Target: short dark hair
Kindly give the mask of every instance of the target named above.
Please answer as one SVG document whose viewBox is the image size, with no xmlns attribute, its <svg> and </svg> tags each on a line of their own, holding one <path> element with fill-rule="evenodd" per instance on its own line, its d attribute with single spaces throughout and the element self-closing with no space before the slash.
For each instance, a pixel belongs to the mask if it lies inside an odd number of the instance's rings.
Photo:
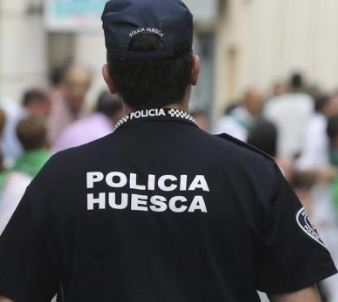
<svg viewBox="0 0 338 302">
<path fill-rule="evenodd" d="M 116 113 L 123 109 L 122 103 L 119 98 L 115 95 L 111 94 L 108 90 L 104 90 L 99 95 L 96 107 L 96 112 L 102 113 L 103 114 L 109 117 L 113 117 Z"/>
<path fill-rule="evenodd" d="M 45 147 L 46 141 L 46 136 L 47 132 L 45 120 L 43 118 L 34 116 L 29 116 L 20 121 L 17 125 L 16 130 L 17 135 L 19 140 L 23 147 L 26 151 L 38 149 Z"/>
<path fill-rule="evenodd" d="M 299 89 L 303 88 L 304 83 L 303 82 L 303 77 L 301 73 L 295 73 L 291 75 L 290 84 L 291 88 L 295 89 Z"/>
<path fill-rule="evenodd" d="M 328 105 L 329 105 L 330 101 L 330 97 L 326 96 L 327 95 L 323 95 L 318 97 L 315 99 L 315 111 L 321 113 L 322 113 L 324 108 Z"/>
<path fill-rule="evenodd" d="M 272 122 L 265 120 L 260 120 L 256 122 L 256 123 L 249 133 L 248 138 L 248 144 L 252 145 L 268 154 L 273 157 L 276 157 L 277 153 L 277 147 L 278 131 L 276 126 Z"/>
<path fill-rule="evenodd" d="M 61 64 L 56 65 L 50 70 L 49 79 L 51 85 L 53 86 L 57 86 L 61 84 L 64 80 L 65 75 L 69 67 L 72 66 L 73 62 L 73 60 L 69 58 L 64 62 Z"/>
<path fill-rule="evenodd" d="M 46 93 L 42 90 L 37 88 L 33 88 L 28 90 L 24 93 L 22 101 L 22 105 L 25 106 L 32 102 L 36 102 L 35 101 L 41 102 L 46 101 L 48 97 Z"/>
<path fill-rule="evenodd" d="M 185 95 L 192 69 L 192 50 L 188 51 L 173 58 L 165 59 L 155 58 L 157 59 L 115 59 L 108 49 L 107 56 L 108 68 L 115 85 L 125 104 L 136 110 L 163 107 L 172 104 L 181 103 Z M 129 51 L 150 51 L 159 52 L 165 48 L 161 38 L 155 35 L 143 34 L 134 37 L 129 46 Z"/>
<path fill-rule="evenodd" d="M 338 115 L 337 115 L 330 117 L 328 120 L 327 130 L 327 134 L 331 142 L 338 136 Z"/>
</svg>

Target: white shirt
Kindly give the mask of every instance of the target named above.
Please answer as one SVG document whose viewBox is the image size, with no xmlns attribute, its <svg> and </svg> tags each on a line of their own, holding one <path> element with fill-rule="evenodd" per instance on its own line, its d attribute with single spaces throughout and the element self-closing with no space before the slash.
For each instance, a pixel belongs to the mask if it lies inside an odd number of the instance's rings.
<svg viewBox="0 0 338 302">
<path fill-rule="evenodd" d="M 276 126 L 278 130 L 278 154 L 282 156 L 291 157 L 302 150 L 303 141 L 303 134 L 306 126 L 310 120 L 314 109 L 314 101 L 309 95 L 302 93 L 288 93 L 271 99 L 266 105 L 264 112 L 265 117 L 273 122 Z"/>
<path fill-rule="evenodd" d="M 239 106 L 232 111 L 231 114 L 226 115 L 220 119 L 213 131 L 214 134 L 226 133 L 246 143 L 248 137 L 249 129 L 244 124 L 252 125 L 254 121 L 254 118 L 245 107 Z M 239 122 L 243 120 L 243 123 Z"/>
<path fill-rule="evenodd" d="M 296 161 L 296 165 L 299 170 L 307 170 L 321 168 L 329 166 L 329 141 L 328 137 L 326 133 L 327 124 L 327 120 L 325 116 L 321 114 L 315 114 L 305 128 L 303 135 L 303 145 L 302 152 L 300 158 Z"/>
<path fill-rule="evenodd" d="M 32 179 L 28 176 L 24 174 L 17 172 L 10 172 L 7 177 L 5 184 L 1 193 L 0 194 L 0 235 L 1 235 L 7 224 L 12 216 L 23 196 L 27 187 L 30 183 Z"/>
</svg>

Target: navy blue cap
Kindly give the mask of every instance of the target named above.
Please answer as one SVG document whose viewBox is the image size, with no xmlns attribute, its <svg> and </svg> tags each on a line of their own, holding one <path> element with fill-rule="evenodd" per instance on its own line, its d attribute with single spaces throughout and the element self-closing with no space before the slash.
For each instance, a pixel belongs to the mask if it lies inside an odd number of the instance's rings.
<svg viewBox="0 0 338 302">
<path fill-rule="evenodd" d="M 193 16 L 185 4 L 180 0 L 110 0 L 106 5 L 102 17 L 103 27 L 105 35 L 106 47 L 113 55 L 116 59 L 170 58 L 174 57 L 179 54 L 191 49 L 193 40 Z M 164 44 L 164 50 L 160 51 L 139 52 L 127 51 L 132 38 L 140 34 L 150 34 L 159 36 L 162 40 Z"/>
</svg>

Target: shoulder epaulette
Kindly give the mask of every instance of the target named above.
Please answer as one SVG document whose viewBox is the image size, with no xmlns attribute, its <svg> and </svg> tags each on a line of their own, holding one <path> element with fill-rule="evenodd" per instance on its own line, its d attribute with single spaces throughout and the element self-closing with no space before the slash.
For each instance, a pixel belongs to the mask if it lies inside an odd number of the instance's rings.
<svg viewBox="0 0 338 302">
<path fill-rule="evenodd" d="M 274 158 L 268 154 L 261 150 L 240 140 L 236 138 L 225 133 L 222 133 L 215 136 L 229 141 L 230 141 L 242 147 L 252 150 L 252 151 L 260 154 L 269 159 L 274 161 Z"/>
</svg>

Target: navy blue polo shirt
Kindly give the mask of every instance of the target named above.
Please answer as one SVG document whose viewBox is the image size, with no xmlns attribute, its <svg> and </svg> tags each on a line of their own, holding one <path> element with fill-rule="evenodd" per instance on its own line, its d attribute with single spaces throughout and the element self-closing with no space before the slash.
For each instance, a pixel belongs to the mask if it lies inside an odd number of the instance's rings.
<svg viewBox="0 0 338 302">
<path fill-rule="evenodd" d="M 336 269 L 328 252 L 302 206 L 272 159 L 260 152 L 227 136 L 212 136 L 198 128 L 190 115 L 182 111 L 170 109 L 152 109 L 132 113 L 120 121 L 115 132 L 95 142 L 59 153 L 50 160 L 28 188 L 17 210 L 0 239 L 0 294 L 18 302 L 47 302 L 59 291 L 62 284 L 64 300 L 68 302 L 179 302 L 260 301 L 256 289 L 274 294 L 292 292 L 312 285 L 336 273 Z"/>
</svg>

